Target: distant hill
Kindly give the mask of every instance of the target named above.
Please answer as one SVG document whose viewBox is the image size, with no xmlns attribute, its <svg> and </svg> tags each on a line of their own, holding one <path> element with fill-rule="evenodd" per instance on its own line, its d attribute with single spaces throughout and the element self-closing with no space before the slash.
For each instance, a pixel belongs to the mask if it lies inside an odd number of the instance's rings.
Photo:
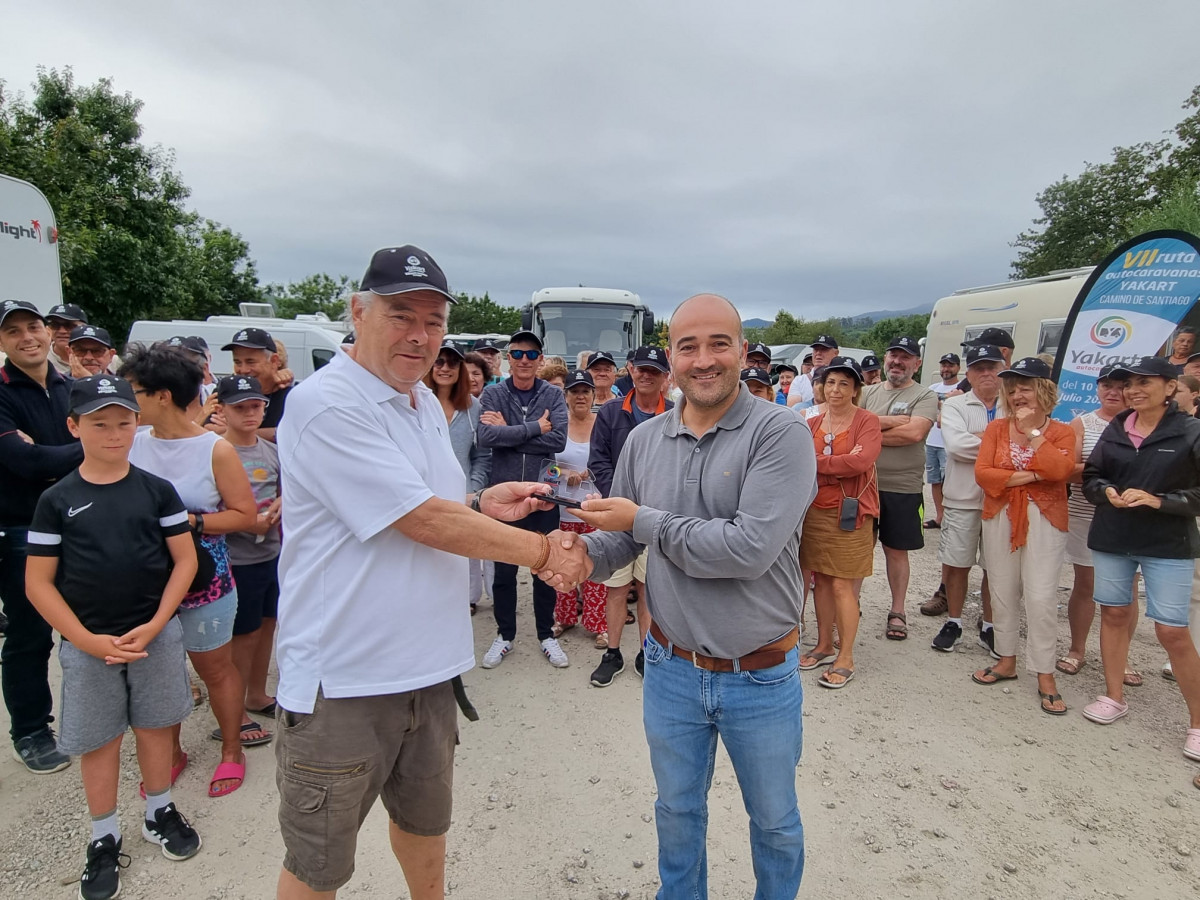
<svg viewBox="0 0 1200 900">
<path fill-rule="evenodd" d="M 869 312 L 857 315 L 855 319 L 863 319 L 873 322 L 883 319 L 921 314 L 931 314 L 934 304 L 929 302 L 909 308 L 901 310 L 882 310 Z"/>
<path fill-rule="evenodd" d="M 752 318 L 742 322 L 743 328 L 765 328 L 773 324 L 773 320 L 767 320 L 759 318 Z"/>
</svg>

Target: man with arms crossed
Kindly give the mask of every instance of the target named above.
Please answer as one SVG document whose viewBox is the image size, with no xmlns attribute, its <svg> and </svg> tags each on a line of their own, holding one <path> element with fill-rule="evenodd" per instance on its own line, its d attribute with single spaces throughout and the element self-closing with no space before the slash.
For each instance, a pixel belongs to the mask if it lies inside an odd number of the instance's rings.
<svg viewBox="0 0 1200 900">
<path fill-rule="evenodd" d="M 644 723 L 658 794 L 655 806 L 659 849 L 660 899 L 707 897 L 706 847 L 707 799 L 717 736 L 723 741 L 736 771 L 750 819 L 750 843 L 759 899 L 795 898 L 803 872 L 805 842 L 794 786 L 802 739 L 802 689 L 798 674 L 797 631 L 800 609 L 799 526 L 815 493 L 815 461 L 809 429 L 790 411 L 757 400 L 738 382 L 745 351 L 739 312 L 723 297 L 699 294 L 680 305 L 670 319 L 670 364 L 685 399 L 676 407 L 633 430 L 618 460 L 611 498 L 587 500 L 578 516 L 606 533 L 579 537 L 597 566 L 592 578 L 605 577 L 648 548 L 647 585 L 652 624 L 645 643 Z"/>
<path fill-rule="evenodd" d="M 450 680 L 473 665 L 472 634 L 466 596 L 469 554 L 554 571 L 563 585 L 583 580 L 585 563 L 570 564 L 558 542 L 486 518 L 516 519 L 550 506 L 532 499 L 536 483 L 493 485 L 471 499 L 475 511 L 465 503 L 465 479 L 451 448 L 444 414 L 434 395 L 420 381 L 439 351 L 452 297 L 439 266 L 421 249 L 407 246 L 377 251 L 349 306 L 357 340 L 297 388 L 279 430 L 285 539 L 280 560 L 281 592 L 277 636 L 279 729 L 276 742 L 281 831 L 286 853 L 278 885 L 278 898 L 333 897 L 352 875 L 358 829 L 378 797 L 388 811 L 391 843 L 414 900 L 444 897 L 445 834 L 449 827 L 457 714 Z"/>
<path fill-rule="evenodd" d="M 925 440 L 937 416 L 937 395 L 913 379 L 921 364 L 920 347 L 915 338 L 902 336 L 891 340 L 884 357 L 885 380 L 864 390 L 862 406 L 880 417 L 883 448 L 877 463 L 880 498 L 879 537 L 883 547 L 892 603 L 887 619 L 885 636 L 891 640 L 904 640 L 908 636 L 905 603 L 910 574 L 908 552 L 924 547 L 922 520 Z"/>
<path fill-rule="evenodd" d="M 811 356 L 813 369 L 825 366 L 839 353 L 839 344 L 837 340 L 829 335 L 822 334 L 817 336 L 811 344 Z M 799 406 L 803 408 L 810 406 L 814 399 L 811 373 L 805 373 L 793 381 L 789 394 L 787 405 L 791 407 Z M 808 356 L 804 359 L 807 363 Z"/>
</svg>

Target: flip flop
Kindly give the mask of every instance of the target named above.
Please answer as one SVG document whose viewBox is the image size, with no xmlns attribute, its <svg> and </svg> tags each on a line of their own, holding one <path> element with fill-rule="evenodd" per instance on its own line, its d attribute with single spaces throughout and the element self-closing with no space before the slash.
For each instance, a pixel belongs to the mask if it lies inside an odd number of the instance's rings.
<svg viewBox="0 0 1200 900">
<path fill-rule="evenodd" d="M 1085 659 L 1065 656 L 1056 661 L 1056 670 L 1068 675 L 1076 675 L 1086 664 Z"/>
<path fill-rule="evenodd" d="M 804 655 L 816 661 L 810 665 L 800 664 L 798 668 L 802 671 L 810 671 L 825 666 L 830 666 L 836 657 L 835 653 L 823 654 L 808 653 Z"/>
<path fill-rule="evenodd" d="M 972 680 L 976 683 L 985 686 L 991 686 L 1003 681 L 1018 679 L 1018 674 L 1008 675 L 1002 675 L 995 673 L 993 667 L 988 667 L 982 670 L 983 678 L 979 677 L 980 673 L 976 672 L 971 675 Z M 992 680 L 985 680 L 989 675 Z"/>
<path fill-rule="evenodd" d="M 1188 729 L 1183 752 L 1186 757 L 1192 760 L 1200 761 L 1200 729 Z"/>
<path fill-rule="evenodd" d="M 188 755 L 183 751 L 180 763 L 176 766 L 172 766 L 170 783 L 172 788 L 181 774 L 187 766 L 188 762 Z M 145 801 L 146 797 L 144 783 L 139 783 L 139 795 Z"/>
<path fill-rule="evenodd" d="M 243 737 L 241 742 L 243 747 L 255 746 L 269 743 L 273 738 L 272 734 L 266 733 L 261 737 L 250 739 L 245 739 L 244 734 L 257 731 L 263 731 L 262 727 L 258 722 L 252 722 L 241 725 L 241 732 Z M 210 739 L 219 742 L 223 740 L 221 730 L 219 727 L 210 732 Z"/>
<path fill-rule="evenodd" d="M 239 763 L 223 762 L 216 767 L 208 791 L 208 796 L 215 798 L 225 796 L 235 791 L 242 786 L 246 772 L 245 754 L 243 754 Z M 230 788 L 219 790 L 214 789 L 214 783 L 225 780 L 236 780 L 237 784 Z"/>
<path fill-rule="evenodd" d="M 1120 703 L 1106 696 L 1099 696 L 1094 702 L 1087 705 L 1082 712 L 1085 718 L 1098 724 L 1107 725 L 1113 723 L 1127 714 L 1128 710 L 1128 704 Z"/>
<path fill-rule="evenodd" d="M 1143 677 L 1140 673 L 1127 667 L 1123 676 L 1123 684 L 1126 686 L 1142 686 L 1144 682 Z"/>
<path fill-rule="evenodd" d="M 829 670 L 821 675 L 817 681 L 820 686 L 833 690 L 837 690 L 845 687 L 854 677 L 856 671 L 841 667 L 837 667 Z M 829 681 L 827 677 L 830 674 L 835 674 L 841 676 L 843 680 L 837 683 Z"/>
<path fill-rule="evenodd" d="M 1041 699 L 1041 708 L 1044 713 L 1055 716 L 1062 716 L 1067 714 L 1067 709 L 1064 703 L 1064 708 L 1060 710 L 1049 708 L 1046 704 L 1053 704 L 1062 700 L 1061 694 L 1049 694 L 1039 690 L 1039 695 Z"/>
<path fill-rule="evenodd" d="M 1166 663 L 1161 670 L 1162 677 L 1166 680 L 1172 682 L 1176 682 L 1172 667 L 1170 663 Z"/>
<path fill-rule="evenodd" d="M 277 704 L 273 701 L 260 709 L 247 709 L 248 713 L 263 715 L 271 718 L 275 718 L 277 709 Z"/>
</svg>

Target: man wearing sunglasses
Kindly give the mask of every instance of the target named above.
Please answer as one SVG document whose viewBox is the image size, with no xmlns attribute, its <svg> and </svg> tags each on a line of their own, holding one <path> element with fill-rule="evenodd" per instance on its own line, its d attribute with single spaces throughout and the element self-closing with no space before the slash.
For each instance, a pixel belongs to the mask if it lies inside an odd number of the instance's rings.
<svg viewBox="0 0 1200 900">
<path fill-rule="evenodd" d="M 509 481 L 537 481 L 544 461 L 566 448 L 568 413 L 563 391 L 536 376 L 542 358 L 542 342 L 533 332 L 521 330 L 512 335 L 507 350 L 510 376 L 500 383 L 485 387 L 481 396 L 482 410 L 478 435 L 479 445 L 492 450 L 492 466 L 489 485 Z M 494 614 L 499 633 L 480 663 L 485 668 L 495 668 L 511 650 L 516 634 L 517 566 L 496 562 L 493 589 Z M 533 579 L 533 602 L 537 634 L 543 653 L 554 667 L 567 667 L 568 659 L 552 634 L 556 589 L 538 579 Z M 512 525 L 546 535 L 558 527 L 558 508 L 533 512 Z"/>
</svg>

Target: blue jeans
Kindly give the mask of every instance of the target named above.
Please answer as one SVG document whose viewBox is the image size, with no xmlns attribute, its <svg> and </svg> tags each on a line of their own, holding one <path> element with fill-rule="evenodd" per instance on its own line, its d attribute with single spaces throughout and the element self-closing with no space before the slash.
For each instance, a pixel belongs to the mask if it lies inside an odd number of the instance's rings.
<svg viewBox="0 0 1200 900">
<path fill-rule="evenodd" d="M 750 847 L 757 886 L 754 900 L 793 900 L 799 889 L 804 868 L 804 840 L 795 787 L 796 770 L 802 751 L 802 687 L 798 670 L 798 648 L 793 648 L 779 666 L 750 672 L 714 673 L 694 667 L 691 662 L 668 653 L 650 634 L 645 639 L 644 723 L 658 794 L 655 804 L 661 886 L 658 900 L 707 898 L 706 834 L 708 817 L 707 796 L 711 783 L 718 734 L 731 758 L 750 820 Z"/>
</svg>

